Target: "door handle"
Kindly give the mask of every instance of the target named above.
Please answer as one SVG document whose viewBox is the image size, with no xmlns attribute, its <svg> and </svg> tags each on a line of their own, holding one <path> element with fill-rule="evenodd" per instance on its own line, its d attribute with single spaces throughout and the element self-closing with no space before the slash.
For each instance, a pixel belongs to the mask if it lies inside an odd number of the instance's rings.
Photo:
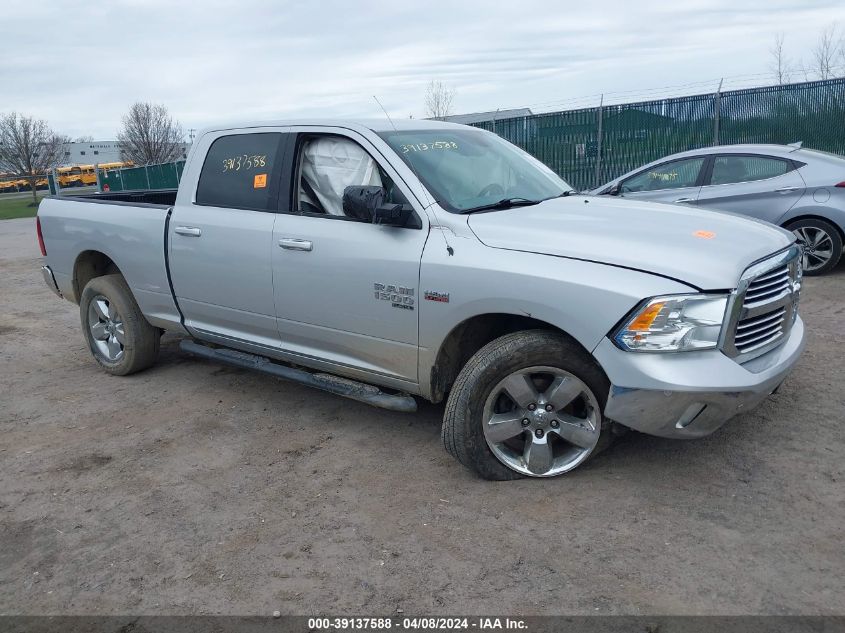
<svg viewBox="0 0 845 633">
<path fill-rule="evenodd" d="M 681 203 L 694 202 L 696 198 L 683 197 L 679 198 L 674 201 L 676 203 Z"/>
<path fill-rule="evenodd" d="M 784 187 L 776 189 L 775 188 L 775 192 L 783 194 L 796 191 L 800 189 L 800 187 L 792 186 L 788 186 L 790 187 Z"/>
<path fill-rule="evenodd" d="M 174 232 L 179 235 L 195 237 L 200 237 L 202 233 L 201 229 L 197 227 L 179 226 L 174 228 Z"/>
<path fill-rule="evenodd" d="M 284 249 L 290 250 L 307 251 L 312 251 L 313 245 L 311 241 L 297 238 L 283 238 L 279 240 L 279 246 Z"/>
</svg>

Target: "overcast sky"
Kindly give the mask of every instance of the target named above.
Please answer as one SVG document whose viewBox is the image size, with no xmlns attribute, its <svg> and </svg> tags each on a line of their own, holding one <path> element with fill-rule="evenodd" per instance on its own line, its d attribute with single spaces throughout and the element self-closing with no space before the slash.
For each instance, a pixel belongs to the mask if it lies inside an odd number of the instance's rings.
<svg viewBox="0 0 845 633">
<path fill-rule="evenodd" d="M 165 104 L 186 130 L 222 121 L 312 116 L 373 117 L 381 115 L 371 95 L 377 94 L 392 116 L 423 117 L 425 85 L 434 78 L 456 89 L 455 114 L 529 105 L 548 110 L 549 104 L 588 105 L 597 98 L 577 99 L 604 92 L 638 91 L 769 72 L 770 50 L 776 32 L 785 32 L 787 55 L 807 59 L 821 30 L 836 22 L 845 34 L 844 0 L 705 0 L 541 2 L 532 0 L 464 2 L 460 0 L 306 2 L 127 0 L 56 2 L 4 0 L 0 26 L 0 113 L 14 110 L 47 119 L 55 131 L 73 136 L 92 135 L 97 139 L 114 139 L 126 108 L 137 99 Z M 712 92 L 711 88 L 692 87 L 691 92 Z"/>
</svg>

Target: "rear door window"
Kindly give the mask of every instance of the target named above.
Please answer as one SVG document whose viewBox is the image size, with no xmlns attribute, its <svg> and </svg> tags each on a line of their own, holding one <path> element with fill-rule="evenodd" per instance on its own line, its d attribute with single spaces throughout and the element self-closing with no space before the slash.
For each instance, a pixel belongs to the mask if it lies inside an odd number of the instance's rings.
<svg viewBox="0 0 845 633">
<path fill-rule="evenodd" d="M 719 155 L 714 160 L 710 185 L 730 184 L 763 180 L 780 176 L 791 170 L 792 166 L 789 161 L 772 157 L 753 155 Z"/>
<path fill-rule="evenodd" d="M 196 196 L 197 205 L 265 211 L 277 210 L 284 143 L 282 133 L 252 133 L 223 136 L 215 140 L 209 149 L 200 175 Z"/>
<path fill-rule="evenodd" d="M 701 169 L 705 161 L 704 156 L 695 158 L 683 159 L 661 164 L 648 169 L 622 182 L 621 187 L 622 193 L 646 192 L 692 187 L 696 185 Z"/>
</svg>

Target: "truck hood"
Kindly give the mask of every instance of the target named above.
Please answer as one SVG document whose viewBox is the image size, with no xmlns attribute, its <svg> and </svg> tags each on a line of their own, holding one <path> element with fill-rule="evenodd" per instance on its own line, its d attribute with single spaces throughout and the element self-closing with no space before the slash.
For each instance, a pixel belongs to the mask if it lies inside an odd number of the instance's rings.
<svg viewBox="0 0 845 633">
<path fill-rule="evenodd" d="M 795 240 L 792 234 L 767 223 L 724 212 L 698 210 L 678 205 L 584 196 L 551 199 L 537 205 L 490 212 L 477 212 L 469 217 L 468 224 L 480 241 L 490 247 L 586 260 L 640 270 L 678 280 L 703 290 L 729 289 L 735 287 L 742 272 L 752 263 L 785 248 Z"/>
</svg>

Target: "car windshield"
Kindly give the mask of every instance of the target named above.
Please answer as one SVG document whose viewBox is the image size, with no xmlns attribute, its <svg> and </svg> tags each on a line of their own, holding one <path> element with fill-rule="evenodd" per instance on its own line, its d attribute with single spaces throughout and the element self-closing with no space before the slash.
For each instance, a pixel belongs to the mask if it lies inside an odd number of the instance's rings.
<svg viewBox="0 0 845 633">
<path fill-rule="evenodd" d="M 499 209 L 508 207 L 507 201 L 512 200 L 518 203 L 535 202 L 563 195 L 573 189 L 549 168 L 522 150 L 492 133 L 474 129 L 445 128 L 414 131 L 386 132 L 379 134 L 413 170 L 442 207 L 451 212 L 458 213 L 470 212 L 477 208 L 500 203 Z"/>
</svg>

